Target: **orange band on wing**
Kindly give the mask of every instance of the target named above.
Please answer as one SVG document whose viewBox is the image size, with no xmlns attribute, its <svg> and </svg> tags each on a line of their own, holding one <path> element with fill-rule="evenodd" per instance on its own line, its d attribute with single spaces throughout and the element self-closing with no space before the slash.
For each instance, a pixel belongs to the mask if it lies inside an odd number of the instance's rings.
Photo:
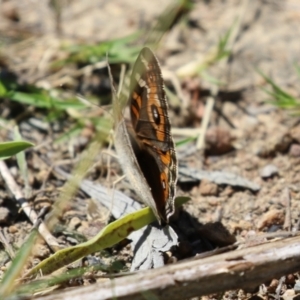
<svg viewBox="0 0 300 300">
<path fill-rule="evenodd" d="M 136 102 L 139 108 L 141 108 L 142 104 L 142 100 L 140 95 L 139 95 L 135 92 L 133 92 L 133 96 L 132 97 Z"/>
<path fill-rule="evenodd" d="M 159 155 L 163 163 L 167 166 L 169 166 L 169 165 L 171 162 L 171 156 L 170 151 L 167 151 L 164 155 L 161 151 Z"/>
</svg>

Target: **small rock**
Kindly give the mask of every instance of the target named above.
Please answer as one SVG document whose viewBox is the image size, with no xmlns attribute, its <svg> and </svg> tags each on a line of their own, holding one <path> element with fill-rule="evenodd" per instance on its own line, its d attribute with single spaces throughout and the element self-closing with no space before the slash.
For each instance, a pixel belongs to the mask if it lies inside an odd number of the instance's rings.
<svg viewBox="0 0 300 300">
<path fill-rule="evenodd" d="M 89 125 L 85 125 L 87 126 L 82 130 L 81 135 L 89 139 L 92 138 L 95 132 L 95 128 L 91 125 L 93 124 L 87 124 Z"/>
<path fill-rule="evenodd" d="M 32 252 L 33 257 L 41 259 L 43 259 L 49 256 L 50 255 L 50 251 L 45 245 L 39 244 L 37 244 L 33 247 Z"/>
<path fill-rule="evenodd" d="M 190 192 L 192 197 L 196 197 L 195 198 L 199 196 L 199 186 L 194 186 L 191 190 Z"/>
<path fill-rule="evenodd" d="M 296 281 L 294 288 L 295 293 L 300 293 L 300 281 L 298 281 L 300 280 Z"/>
<path fill-rule="evenodd" d="M 201 181 L 199 189 L 200 194 L 204 196 L 213 196 L 217 195 L 218 190 L 218 186 L 216 184 L 204 179 L 204 180 Z"/>
<path fill-rule="evenodd" d="M 77 245 L 79 243 L 77 239 L 69 236 L 67 237 L 66 238 L 66 239 L 69 243 L 73 245 Z"/>
<path fill-rule="evenodd" d="M 42 169 L 42 170 L 38 172 L 35 176 L 36 180 L 39 182 L 44 182 L 49 175 L 49 171 L 45 169 Z"/>
<path fill-rule="evenodd" d="M 89 231 L 90 227 L 89 229 L 89 224 L 88 222 L 83 220 L 82 222 L 81 220 L 81 226 L 77 228 L 77 232 L 81 234 L 86 235 Z"/>
<path fill-rule="evenodd" d="M 298 126 L 295 127 L 290 130 L 290 134 L 293 139 L 294 140 L 298 142 L 299 144 L 300 142 L 300 127 Z"/>
<path fill-rule="evenodd" d="M 229 197 L 233 195 L 234 191 L 233 187 L 228 185 L 229 186 L 224 187 L 226 188 L 220 193 L 221 198 L 222 196 L 225 197 Z"/>
<path fill-rule="evenodd" d="M 8 232 L 12 234 L 13 234 L 17 232 L 18 232 L 18 228 L 14 225 L 10 226 L 9 225 Z"/>
<path fill-rule="evenodd" d="M 236 233 L 241 231 L 241 229 L 238 223 L 233 221 L 229 221 L 227 226 L 233 234 L 237 234 Z"/>
<path fill-rule="evenodd" d="M 28 123 L 35 128 L 38 128 L 40 131 L 45 132 L 49 132 L 50 128 L 50 127 L 49 123 L 42 119 L 36 118 L 37 117 L 32 117 L 28 119 Z"/>
<path fill-rule="evenodd" d="M 251 222 L 244 220 L 240 220 L 238 223 L 238 228 L 239 226 L 240 230 L 245 230 L 247 231 L 253 228 L 253 224 Z"/>
<path fill-rule="evenodd" d="M 226 129 L 219 127 L 212 127 L 207 130 L 205 137 L 206 147 L 206 151 L 211 155 L 218 155 L 226 153 L 233 150 L 234 149 L 233 144 L 234 139 L 228 129 Z"/>
<path fill-rule="evenodd" d="M 68 227 L 70 230 L 74 230 L 78 228 L 81 224 L 81 220 L 77 217 L 73 217 L 70 221 L 68 225 Z"/>
<path fill-rule="evenodd" d="M 286 277 L 285 283 L 291 285 L 295 286 L 293 285 L 295 285 L 295 281 L 296 279 L 294 275 L 295 274 L 288 274 Z"/>
<path fill-rule="evenodd" d="M 14 176 L 12 177 L 16 177 L 19 173 L 19 171 L 17 167 L 16 166 L 12 166 L 9 170 L 10 170 L 10 173 Z"/>
<path fill-rule="evenodd" d="M 220 198 L 218 197 L 208 197 L 207 202 L 210 206 L 215 207 L 217 207 L 220 203 Z M 202 200 L 203 202 L 203 199 Z"/>
<path fill-rule="evenodd" d="M 272 128 L 272 134 L 270 134 L 267 138 L 267 140 L 263 140 L 259 143 L 257 143 L 256 148 L 257 148 L 255 152 L 260 157 L 265 157 L 274 156 L 277 152 L 284 153 L 288 150 L 292 142 L 292 139 L 288 131 L 285 127 L 281 126 L 279 126 L 275 128 Z"/>
<path fill-rule="evenodd" d="M 267 289 L 269 293 L 275 293 L 276 291 L 276 289 L 279 283 L 279 280 L 277 279 L 273 279 Z"/>
<path fill-rule="evenodd" d="M 292 144 L 289 150 L 289 155 L 293 157 L 300 157 L 300 145 L 298 144 Z"/>
<path fill-rule="evenodd" d="M 9 218 L 9 213 L 10 213 L 8 209 L 5 207 L 0 207 L 0 224 L 7 223 L 7 222 Z"/>
<path fill-rule="evenodd" d="M 285 300 L 291 300 L 296 298 L 294 298 L 295 294 L 295 291 L 291 289 L 287 289 L 289 290 L 286 290 L 282 296 L 280 298 L 284 299 Z"/>
<path fill-rule="evenodd" d="M 99 266 L 101 264 L 105 264 L 99 257 L 91 256 L 93 255 L 88 255 L 87 257 L 87 261 L 89 266 L 94 266 L 98 265 Z"/>
<path fill-rule="evenodd" d="M 269 164 L 270 165 L 266 165 L 262 170 L 261 168 L 260 175 L 263 179 L 266 179 L 278 174 L 278 169 L 275 165 Z"/>
<path fill-rule="evenodd" d="M 280 224 L 281 226 L 284 222 L 284 214 L 282 211 L 275 209 L 273 209 L 269 211 L 262 216 L 257 225 L 257 227 L 260 231 L 261 230 L 265 228 L 268 228 L 275 224 L 278 225 Z"/>
</svg>

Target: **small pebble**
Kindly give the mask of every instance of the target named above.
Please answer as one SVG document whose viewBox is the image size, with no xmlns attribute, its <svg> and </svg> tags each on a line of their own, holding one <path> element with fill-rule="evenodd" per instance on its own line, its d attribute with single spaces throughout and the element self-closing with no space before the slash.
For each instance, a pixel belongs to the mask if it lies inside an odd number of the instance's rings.
<svg viewBox="0 0 300 300">
<path fill-rule="evenodd" d="M 201 180 L 201 183 L 199 189 L 200 194 L 204 196 L 213 196 L 217 195 L 218 190 L 218 186 L 216 184 L 204 179 L 205 180 Z"/>
<path fill-rule="evenodd" d="M 239 226 L 241 230 L 250 230 L 252 227 L 253 229 L 253 227 L 252 223 L 246 220 L 241 220 L 238 222 L 238 226 Z"/>
<path fill-rule="evenodd" d="M 0 207 L 0 224 L 7 223 L 7 222 L 9 218 L 9 210 L 5 207 Z"/>
<path fill-rule="evenodd" d="M 274 293 L 276 292 L 276 288 L 277 288 L 279 282 L 278 279 L 273 279 L 267 289 L 269 293 Z"/>
<path fill-rule="evenodd" d="M 102 264 L 105 265 L 104 260 L 103 262 L 100 258 L 90 255 L 88 256 L 87 257 L 87 261 L 89 266 L 98 265 Z"/>
<path fill-rule="evenodd" d="M 78 244 L 78 240 L 72 237 L 68 236 L 69 237 L 65 237 L 67 238 L 65 239 L 73 245 L 77 245 Z"/>
<path fill-rule="evenodd" d="M 49 256 L 50 255 L 50 251 L 49 248 L 42 244 L 37 244 L 33 247 L 32 252 L 33 257 L 41 259 L 43 259 Z"/>
<path fill-rule="evenodd" d="M 292 285 L 295 285 L 295 276 L 292 274 L 290 274 L 286 276 L 286 282 L 285 280 L 286 284 Z"/>
<path fill-rule="evenodd" d="M 289 155 L 292 157 L 300 157 L 300 145 L 298 144 L 292 144 L 289 150 Z"/>
<path fill-rule="evenodd" d="M 273 225 L 282 225 L 284 222 L 284 218 L 285 218 L 284 214 L 281 210 L 273 209 L 263 215 L 257 223 L 257 226 L 258 230 L 262 230 L 262 229 L 271 227 Z"/>
<path fill-rule="evenodd" d="M 300 293 L 300 281 L 298 281 L 300 280 L 296 281 L 294 288 L 295 293 Z"/>
<path fill-rule="evenodd" d="M 211 155 L 218 155 L 230 152 L 234 149 L 233 145 L 233 141 L 234 139 L 229 130 L 221 127 L 212 127 L 207 130 L 205 137 L 206 147 L 206 151 Z"/>
<path fill-rule="evenodd" d="M 300 143 L 300 127 L 298 126 L 295 127 L 290 130 L 290 134 L 293 140 L 298 141 L 296 142 Z"/>
<path fill-rule="evenodd" d="M 295 291 L 291 289 L 287 289 L 289 290 L 286 290 L 282 296 L 281 295 L 280 299 L 289 300 L 296 299 L 294 298 L 295 294 Z"/>
<path fill-rule="evenodd" d="M 76 216 L 74 217 L 73 217 L 70 221 L 68 225 L 68 227 L 70 230 L 74 230 L 80 226 L 81 224 L 81 220 Z"/>
<path fill-rule="evenodd" d="M 12 226 L 9 226 L 8 231 L 9 233 L 13 234 L 17 232 L 18 232 L 18 228 L 14 225 L 10 225 Z"/>
<path fill-rule="evenodd" d="M 269 178 L 273 176 L 278 174 L 278 169 L 275 165 L 269 164 L 270 165 L 266 165 L 262 170 L 261 168 L 260 175 L 263 179 Z"/>
</svg>

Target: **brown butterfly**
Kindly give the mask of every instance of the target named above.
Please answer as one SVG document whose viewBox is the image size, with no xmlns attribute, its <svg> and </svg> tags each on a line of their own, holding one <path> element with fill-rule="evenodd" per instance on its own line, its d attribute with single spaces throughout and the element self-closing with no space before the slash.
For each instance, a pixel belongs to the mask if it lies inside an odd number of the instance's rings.
<svg viewBox="0 0 300 300">
<path fill-rule="evenodd" d="M 126 127 L 124 119 L 118 105 L 114 104 L 116 113 L 117 121 L 115 128 L 115 145 L 121 166 L 124 172 L 127 176 L 134 189 L 145 203 L 147 206 L 151 207 L 156 217 L 160 223 L 168 223 L 170 217 L 174 212 L 174 201 L 177 178 L 177 159 L 174 144 L 171 133 L 171 126 L 168 115 L 168 105 L 162 76 L 158 60 L 150 49 L 145 46 L 141 51 L 134 65 L 131 77 L 129 102 L 131 115 L 132 129 Z"/>
</svg>

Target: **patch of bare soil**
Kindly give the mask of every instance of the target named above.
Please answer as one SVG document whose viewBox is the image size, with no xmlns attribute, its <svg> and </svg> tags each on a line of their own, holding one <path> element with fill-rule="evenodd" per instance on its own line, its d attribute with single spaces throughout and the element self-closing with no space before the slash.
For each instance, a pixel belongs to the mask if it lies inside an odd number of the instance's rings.
<svg viewBox="0 0 300 300">
<path fill-rule="evenodd" d="M 245 243 L 254 236 L 265 241 L 269 234 L 284 231 L 298 232 L 299 228 L 300 194 L 300 139 L 299 118 L 277 108 L 266 101 L 270 97 L 263 91 L 269 86 L 256 69 L 270 76 L 280 87 L 299 98 L 299 80 L 293 64 L 300 61 L 299 41 L 300 25 L 300 4 L 296 1 L 229 1 L 195 1 L 191 10 L 165 34 L 156 53 L 161 64 L 166 84 L 179 98 L 169 100 L 174 139 L 178 141 L 195 136 L 194 128 L 200 128 L 206 111 L 208 97 L 215 88 L 212 78 L 221 82 L 214 100 L 214 108 L 209 117 L 209 125 L 205 135 L 205 151 L 196 150 L 194 141 L 177 148 L 179 163 L 178 195 L 190 196 L 191 200 L 175 215 L 172 225 L 179 235 L 180 245 L 165 262 L 185 258 L 236 242 Z M 158 16 L 173 1 L 144 1 L 135 2 L 126 0 L 110 1 L 51 1 L 24 1 L 8 0 L 0 2 L 0 80 L 12 80 L 23 86 L 28 85 L 53 90 L 64 86 L 63 96 L 80 94 L 97 96 L 109 103 L 110 91 L 106 69 L 87 64 L 68 64 L 63 67 L 53 67 L 52 62 L 68 57 L 62 46 L 82 43 L 93 44 L 126 36 L 142 28 L 149 29 Z M 61 113 L 58 118 L 51 118 L 48 110 L 18 103 L 6 97 L 0 99 L 0 141 L 12 140 L 12 123 L 17 123 L 24 138 L 37 146 L 25 152 L 29 171 L 28 182 L 31 192 L 27 199 L 30 207 L 38 213 L 47 207 L 52 208 L 66 179 L 53 171 L 52 166 L 62 166 L 71 174 L 81 155 L 96 135 L 97 128 L 89 118 L 103 118 L 108 115 L 98 106 L 89 111 L 79 135 L 53 143 L 76 124 L 76 112 Z M 98 204 L 83 192 L 78 191 L 61 215 L 52 233 L 61 247 L 74 245 L 94 236 L 109 222 L 109 210 Z M 24 242 L 33 226 L 6 188 L 4 181 L 0 176 L 1 276 L 7 270 L 16 251 Z M 300 275 L 294 272 L 283 279 L 274 278 L 249 291 L 235 290 L 219 295 L 206 296 L 202 299 L 291 298 L 298 296 L 297 281 Z M 122 244 L 85 259 L 86 265 L 95 259 L 108 266 L 114 265 L 113 273 L 130 270 L 133 255 L 130 245 Z M 113 183 L 122 173 L 116 157 L 110 157 L 110 165 L 99 152 L 88 175 L 89 180 L 111 187 Z M 232 26 L 231 54 L 228 59 L 209 65 L 203 73 L 195 73 L 193 68 L 205 60 Z M 28 268 L 50 255 L 52 251 L 41 238 L 35 246 Z M 15 161 L 15 157 L 5 162 L 18 185 L 23 189 L 25 184 Z M 232 172 L 260 188 L 254 189 L 245 184 L 229 183 L 223 177 Z M 221 179 L 217 182 L 207 175 L 201 181 L 191 173 L 196 171 L 219 171 Z M 85 277 L 66 286 L 86 285 L 102 280 L 95 275 Z M 134 193 L 124 179 L 115 186 L 134 199 Z M 119 78 L 119 65 L 113 65 L 114 78 Z M 107 139 L 103 144 L 104 151 L 110 143 Z M 181 133 L 183 128 L 191 130 L 188 134 Z"/>
</svg>

